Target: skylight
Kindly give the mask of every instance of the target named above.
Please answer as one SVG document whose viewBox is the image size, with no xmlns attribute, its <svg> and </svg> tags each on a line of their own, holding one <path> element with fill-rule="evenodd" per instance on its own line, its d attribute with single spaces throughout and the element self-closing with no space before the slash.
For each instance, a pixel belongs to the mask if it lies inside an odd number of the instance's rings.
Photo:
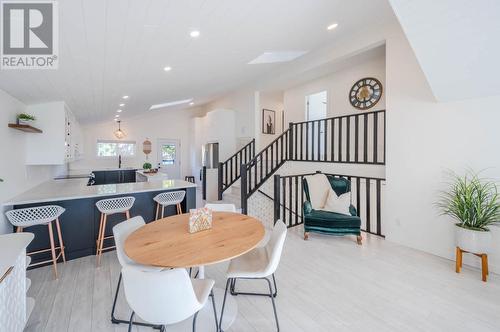
<svg viewBox="0 0 500 332">
<path fill-rule="evenodd" d="M 192 98 L 188 99 L 175 101 L 152 105 L 149 110 L 155 110 L 168 107 L 189 103 L 194 99 Z"/>
<path fill-rule="evenodd" d="M 248 63 L 249 64 L 260 64 L 271 63 L 288 62 L 294 60 L 309 52 L 307 51 L 274 51 L 272 52 L 265 52 L 259 56 Z"/>
</svg>

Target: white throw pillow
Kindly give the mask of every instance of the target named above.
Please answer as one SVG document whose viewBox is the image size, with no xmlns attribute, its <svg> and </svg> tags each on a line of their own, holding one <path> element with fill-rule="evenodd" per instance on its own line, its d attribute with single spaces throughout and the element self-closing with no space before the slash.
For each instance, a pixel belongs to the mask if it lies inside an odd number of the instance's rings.
<svg viewBox="0 0 500 332">
<path fill-rule="evenodd" d="M 342 194 L 338 196 L 333 189 L 330 189 L 328 195 L 324 208 L 322 210 L 328 211 L 346 215 L 351 215 L 349 210 L 350 204 L 350 194 L 349 192 Z"/>
<path fill-rule="evenodd" d="M 329 190 L 331 190 L 331 186 L 326 175 L 322 174 L 316 174 L 314 175 L 306 176 L 305 178 L 307 182 L 309 190 L 310 201 L 312 208 L 317 210 L 319 209 L 323 209 L 325 205 L 328 195 Z"/>
</svg>

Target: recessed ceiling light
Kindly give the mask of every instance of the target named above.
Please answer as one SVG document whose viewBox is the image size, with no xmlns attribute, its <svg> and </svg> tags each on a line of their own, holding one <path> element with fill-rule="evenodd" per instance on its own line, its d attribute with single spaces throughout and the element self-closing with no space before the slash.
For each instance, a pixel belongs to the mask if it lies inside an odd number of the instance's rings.
<svg viewBox="0 0 500 332">
<path fill-rule="evenodd" d="M 294 60 L 299 57 L 307 53 L 307 51 L 275 51 L 271 52 L 265 52 L 259 56 L 248 63 L 249 64 L 260 64 L 271 63 L 286 62 Z"/>
<path fill-rule="evenodd" d="M 189 105 L 192 106 L 194 105 L 194 102 L 190 102 Z"/>
<path fill-rule="evenodd" d="M 327 30 L 332 30 L 338 27 L 338 23 L 334 23 L 330 25 L 327 27 Z"/>
<path fill-rule="evenodd" d="M 149 110 L 155 110 L 168 107 L 173 106 L 190 103 L 193 99 L 192 98 L 188 99 L 175 101 L 159 104 L 152 105 Z"/>
<path fill-rule="evenodd" d="M 122 111 L 123 110 L 119 109 L 118 108 L 117 113 L 121 113 Z"/>
<path fill-rule="evenodd" d="M 117 118 L 121 116 L 117 114 L 116 116 L 115 114 L 115 118 Z"/>
<path fill-rule="evenodd" d="M 194 38 L 196 38 L 200 36 L 200 31 L 196 30 L 194 30 L 190 32 L 190 36 Z"/>
<path fill-rule="evenodd" d="M 170 71 L 173 69 L 169 66 L 165 66 L 167 67 L 164 67 L 164 71 Z"/>
<path fill-rule="evenodd" d="M 128 95 L 125 95 L 121 98 L 126 99 L 130 98 L 129 97 Z"/>
<path fill-rule="evenodd" d="M 121 107 L 126 106 L 124 105 L 126 104 L 122 103 L 118 105 Z"/>
</svg>

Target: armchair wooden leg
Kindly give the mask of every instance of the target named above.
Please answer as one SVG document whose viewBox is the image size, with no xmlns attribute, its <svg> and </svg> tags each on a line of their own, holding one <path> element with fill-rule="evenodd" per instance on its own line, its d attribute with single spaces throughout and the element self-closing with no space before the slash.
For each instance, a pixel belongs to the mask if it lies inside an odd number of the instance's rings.
<svg viewBox="0 0 500 332">
<path fill-rule="evenodd" d="M 309 232 L 304 232 L 304 240 L 308 240 L 309 238 Z"/>
<path fill-rule="evenodd" d="M 362 245 L 362 237 L 361 235 L 357 235 L 356 237 L 357 243 L 358 245 Z"/>
<path fill-rule="evenodd" d="M 462 266 L 462 250 L 458 247 L 456 247 L 456 273 L 460 273 L 460 270 Z"/>
<path fill-rule="evenodd" d="M 482 281 L 486 282 L 487 281 L 488 269 L 488 259 L 486 254 L 482 254 L 481 256 L 482 266 Z"/>
</svg>

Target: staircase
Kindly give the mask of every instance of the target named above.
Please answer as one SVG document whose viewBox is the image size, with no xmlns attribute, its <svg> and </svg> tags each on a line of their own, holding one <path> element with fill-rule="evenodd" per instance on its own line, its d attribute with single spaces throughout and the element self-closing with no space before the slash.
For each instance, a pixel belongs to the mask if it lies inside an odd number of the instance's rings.
<svg viewBox="0 0 500 332">
<path fill-rule="evenodd" d="M 271 193 L 264 194 L 260 189 L 287 161 L 372 165 L 385 165 L 385 135 L 386 131 L 385 116 L 385 110 L 381 110 L 350 115 L 327 118 L 318 120 L 290 123 L 289 128 L 263 149 L 255 155 L 255 140 L 253 140 L 224 162 L 219 164 L 219 200 L 236 200 L 238 196 L 235 190 L 240 192 L 241 209 L 243 213 L 247 213 L 248 207 L 248 199 L 258 191 L 263 195 L 270 199 Z M 274 187 L 275 191 L 280 189 Z M 231 187 L 231 192 L 227 191 Z"/>
</svg>

